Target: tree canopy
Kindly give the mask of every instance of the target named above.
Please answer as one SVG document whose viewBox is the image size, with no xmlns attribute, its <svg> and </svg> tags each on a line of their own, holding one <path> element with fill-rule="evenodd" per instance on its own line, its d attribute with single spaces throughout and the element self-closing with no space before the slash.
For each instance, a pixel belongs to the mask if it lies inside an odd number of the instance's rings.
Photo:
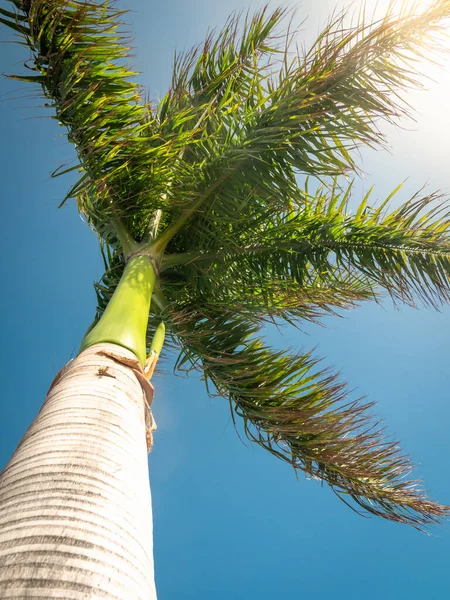
<svg viewBox="0 0 450 600">
<path fill-rule="evenodd" d="M 353 177 L 358 174 L 354 151 L 363 145 L 383 146 L 380 122 L 395 122 L 410 109 L 402 99 L 403 90 L 420 85 L 416 59 L 425 51 L 438 51 L 450 12 L 450 0 L 436 0 L 422 13 L 405 4 L 400 14 L 390 13 L 371 25 L 358 18 L 348 26 L 345 14 L 334 17 L 308 50 L 299 50 L 288 27 L 289 11 L 267 8 L 254 15 L 233 15 L 222 30 L 210 34 L 202 45 L 175 57 L 171 89 L 159 102 L 149 100 L 133 80 L 127 36 L 120 31 L 123 13 L 106 3 L 59 0 L 13 0 L 18 12 L 0 9 L 0 21 L 13 29 L 32 52 L 27 66 L 36 73 L 14 77 L 40 85 L 48 104 L 77 150 L 79 181 L 67 192 L 98 236 L 106 271 L 97 285 L 97 322 L 114 292 L 128 258 L 140 252 L 151 255 L 159 275 L 148 327 L 148 347 L 158 323 L 164 321 L 173 346 L 180 350 L 177 367 L 202 371 L 209 391 L 229 400 L 232 413 L 242 417 L 248 437 L 304 473 L 328 483 L 341 499 L 376 515 L 420 527 L 448 513 L 448 508 L 427 499 L 416 482 L 405 479 L 412 466 L 371 416 L 372 404 L 352 397 L 340 379 L 309 352 L 279 351 L 268 346 L 260 329 L 267 323 L 285 321 L 296 326 L 387 295 L 394 301 L 413 305 L 418 301 L 436 307 L 449 301 L 450 245 L 448 203 L 437 194 L 418 195 L 393 209 L 392 194 L 379 205 L 372 205 L 370 193 L 351 211 Z"/>
</svg>

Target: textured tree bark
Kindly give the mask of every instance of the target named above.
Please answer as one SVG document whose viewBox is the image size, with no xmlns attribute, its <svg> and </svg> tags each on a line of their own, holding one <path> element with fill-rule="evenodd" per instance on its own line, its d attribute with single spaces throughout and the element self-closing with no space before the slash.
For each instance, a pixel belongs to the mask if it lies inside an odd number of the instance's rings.
<svg viewBox="0 0 450 600">
<path fill-rule="evenodd" d="M 101 349 L 129 359 L 136 359 L 131 352 L 113 344 L 99 344 L 84 351 L 66 367 L 49 392 L 43 406 L 0 477 L 0 596 L 1 600 L 27 598 L 76 600 L 97 599 L 126 600 L 156 600 L 154 579 L 151 499 L 148 472 L 143 390 L 133 371 L 109 357 L 97 354 Z"/>
</svg>

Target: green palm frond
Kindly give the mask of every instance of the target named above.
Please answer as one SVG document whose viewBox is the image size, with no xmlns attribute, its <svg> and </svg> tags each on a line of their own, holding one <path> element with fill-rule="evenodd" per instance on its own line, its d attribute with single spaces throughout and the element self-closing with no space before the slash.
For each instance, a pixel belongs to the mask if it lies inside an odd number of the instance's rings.
<svg viewBox="0 0 450 600">
<path fill-rule="evenodd" d="M 391 209 L 390 202 L 396 190 L 378 207 L 369 207 L 370 191 L 353 214 L 349 212 L 350 188 L 345 192 L 338 192 L 335 186 L 329 191 L 321 187 L 314 196 L 308 195 L 288 218 L 270 231 L 270 237 L 274 236 L 281 246 L 289 240 L 298 250 L 300 261 L 308 261 L 314 271 L 325 273 L 330 269 L 337 268 L 359 273 L 377 286 L 387 291 L 394 300 L 413 305 L 418 298 L 424 303 L 435 306 L 450 301 L 449 275 L 450 271 L 450 208 L 449 203 L 437 194 L 422 196 L 418 194 L 397 208 Z"/>
<path fill-rule="evenodd" d="M 322 281 L 311 282 L 306 286 L 299 286 L 290 282 L 273 280 L 264 284 L 249 284 L 244 288 L 236 287 L 236 279 L 231 286 L 231 281 L 221 280 L 220 285 L 216 286 L 213 294 L 200 294 L 194 297 L 179 307 L 180 312 L 190 308 L 198 310 L 221 312 L 225 315 L 239 315 L 260 324 L 264 322 L 278 323 L 279 318 L 297 326 L 302 322 L 309 321 L 320 324 L 322 318 L 326 315 L 340 316 L 342 310 L 353 308 L 364 301 L 376 299 L 374 292 L 362 282 L 353 277 L 331 277 L 327 285 Z M 171 306 L 177 306 L 176 302 L 170 302 Z"/>
<path fill-rule="evenodd" d="M 275 351 L 268 348 L 260 338 L 255 337 L 256 329 L 252 323 L 220 311 L 209 312 L 192 310 L 176 316 L 173 324 L 184 347 L 179 360 L 179 368 L 199 368 L 208 382 L 213 384 L 214 391 L 228 399 L 234 412 L 243 418 L 246 435 L 274 455 L 316 479 L 327 482 L 344 502 L 352 501 L 367 512 L 395 521 L 411 524 L 419 528 L 436 520 L 448 512 L 448 508 L 427 500 L 415 482 L 404 480 L 411 469 L 410 461 L 401 455 L 395 442 L 385 439 L 378 423 L 374 424 L 370 411 L 372 404 L 350 399 L 345 385 L 330 370 L 317 370 L 318 361 L 309 353 L 290 354 L 284 351 Z"/>
<path fill-rule="evenodd" d="M 448 202 L 437 194 L 422 195 L 418 193 L 404 203 L 401 209 L 392 210 L 391 193 L 380 209 L 372 209 L 367 204 L 369 197 L 362 201 L 360 209 L 352 216 L 349 207 L 352 185 L 343 193 L 335 180 L 334 185 L 320 188 L 314 193 L 298 188 L 275 192 L 270 199 L 262 190 L 264 183 L 254 184 L 247 197 L 238 205 L 230 202 L 230 213 L 226 214 L 212 204 L 211 215 L 198 210 L 189 226 L 189 237 L 182 232 L 171 241 L 163 260 L 163 269 L 186 264 L 205 270 L 221 261 L 240 268 L 248 263 L 250 271 L 264 270 L 265 260 L 276 269 L 278 264 L 280 272 L 268 272 L 266 276 L 285 277 L 290 271 L 304 273 L 309 260 L 319 270 L 329 263 L 328 257 L 333 253 L 350 268 L 351 264 L 371 277 L 390 292 L 394 292 L 394 281 L 407 291 L 416 275 L 407 272 L 406 263 L 411 262 L 425 275 L 422 263 L 436 259 L 437 268 L 443 277 L 433 278 L 428 293 L 434 284 L 444 290 L 448 250 Z M 398 257 L 406 264 L 399 265 L 403 275 L 382 278 L 381 267 L 391 273 L 393 265 L 382 265 L 384 252 L 387 262 Z M 411 296 L 400 291 L 392 296 L 412 304 Z M 367 256 L 374 252 L 371 258 L 373 269 L 364 268 L 364 248 Z M 376 268 L 376 252 L 381 264 Z M 431 302 L 431 296 L 423 299 Z M 296 279 L 301 284 L 305 279 Z M 416 285 L 416 291 L 422 293 Z"/>
<path fill-rule="evenodd" d="M 329 269 L 326 277 L 319 273 L 311 273 L 300 284 L 295 273 L 289 270 L 276 253 L 268 252 L 262 259 L 258 252 L 252 257 L 251 253 L 234 256 L 225 254 L 214 260 L 208 259 L 204 265 L 201 260 L 185 267 L 171 271 L 162 271 L 160 278 L 161 291 L 165 300 L 173 309 L 182 310 L 189 306 L 220 306 L 224 310 L 238 311 L 248 316 L 252 315 L 256 321 L 273 320 L 279 317 L 293 323 L 303 320 L 317 321 L 326 314 L 337 314 L 339 310 L 352 308 L 363 301 L 378 299 L 374 288 L 366 278 L 356 276 L 351 273 Z M 270 277 L 268 263 L 273 260 L 276 264 L 277 274 L 273 269 Z"/>
<path fill-rule="evenodd" d="M 254 100 L 256 91 L 267 77 L 261 64 L 264 59 L 266 70 L 269 66 L 270 56 L 278 51 L 279 37 L 276 30 L 287 11 L 277 8 L 271 13 L 266 6 L 250 18 L 246 17 L 243 24 L 240 15 L 235 14 L 230 17 L 222 30 L 217 33 L 210 33 L 203 44 L 186 53 L 177 55 L 174 64 L 171 89 L 159 104 L 160 117 L 163 122 L 169 114 L 176 114 L 179 110 L 180 103 L 200 106 L 212 100 L 216 103 L 223 102 L 222 110 L 226 109 L 225 103 L 230 104 L 234 101 L 250 103 Z"/>
<path fill-rule="evenodd" d="M 278 290 L 276 304 L 280 309 L 285 295 L 288 305 L 300 292 L 316 300 L 327 290 L 336 290 L 336 307 L 348 289 L 348 301 L 358 297 L 373 298 L 385 290 L 393 300 L 413 305 L 418 300 L 434 306 L 450 301 L 450 244 L 449 237 L 450 221 L 449 204 L 438 195 L 415 196 L 397 208 L 391 209 L 393 193 L 377 208 L 369 206 L 370 191 L 352 214 L 350 210 L 352 184 L 343 192 L 335 183 L 330 187 L 319 187 L 313 194 L 307 189 L 290 200 L 289 209 L 281 214 L 271 211 L 262 217 L 240 221 L 228 221 L 228 231 L 216 238 L 213 230 L 203 237 L 203 247 L 196 251 L 165 256 L 162 263 L 161 284 L 171 302 L 182 295 L 189 301 L 221 302 L 226 295 L 232 306 L 237 304 L 260 305 L 262 311 L 270 312 L 274 305 L 274 291 Z M 168 291 L 172 284 L 176 292 Z M 329 293 L 330 300 L 333 305 L 333 295 Z"/>
<path fill-rule="evenodd" d="M 108 3 L 50 0 L 34 0 L 30 2 L 15 2 L 16 6 L 24 11 L 26 19 L 22 16 L 10 19 L 7 24 L 17 30 L 16 24 L 20 23 L 20 30 L 32 52 L 34 69 L 37 75 L 12 77 L 40 84 L 44 95 L 54 110 L 56 119 L 68 130 L 68 138 L 75 146 L 81 164 L 55 174 L 78 169 L 82 174 L 79 180 L 69 191 L 67 197 L 76 196 L 79 208 L 94 228 L 102 235 L 107 235 L 110 223 L 131 207 L 135 216 L 148 222 L 153 211 L 165 205 L 162 196 L 170 170 L 168 165 L 185 145 L 185 140 L 180 134 L 175 140 L 167 136 L 162 139 L 150 104 L 143 101 L 138 84 L 131 81 L 135 73 L 129 69 L 129 50 L 125 35 L 120 32 L 122 11 L 114 10 Z M 135 228 L 142 229 L 138 222 Z"/>
</svg>

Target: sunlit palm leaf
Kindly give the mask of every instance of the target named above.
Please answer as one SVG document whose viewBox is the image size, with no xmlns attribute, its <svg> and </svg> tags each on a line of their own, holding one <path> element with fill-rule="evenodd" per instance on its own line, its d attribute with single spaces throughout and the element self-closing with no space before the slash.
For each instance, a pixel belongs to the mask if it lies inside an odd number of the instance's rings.
<svg viewBox="0 0 450 600">
<path fill-rule="evenodd" d="M 259 289 L 259 298 L 266 298 L 264 309 L 269 311 L 273 301 L 272 286 L 277 282 L 286 286 L 286 290 L 331 288 L 337 273 L 359 277 L 359 292 L 364 279 L 366 293 L 385 290 L 393 299 L 413 305 L 418 300 L 435 306 L 449 301 L 450 244 L 449 237 L 450 219 L 448 203 L 437 195 L 417 196 L 395 209 L 390 209 L 393 193 L 376 209 L 369 206 L 370 194 L 367 195 L 353 214 L 349 211 L 351 186 L 344 192 L 335 185 L 331 187 L 321 187 L 313 193 L 305 191 L 290 200 L 288 209 L 283 212 L 269 211 L 262 217 L 228 220 L 228 230 L 216 238 L 212 229 L 203 239 L 203 249 L 190 253 L 166 255 L 162 264 L 161 285 L 173 274 L 176 278 L 180 289 L 185 285 L 188 294 L 200 294 L 209 301 L 218 301 L 225 289 L 231 304 L 252 302 L 248 289 Z M 348 279 L 342 287 L 343 292 L 349 284 Z M 350 297 L 355 290 L 349 286 Z"/>
</svg>

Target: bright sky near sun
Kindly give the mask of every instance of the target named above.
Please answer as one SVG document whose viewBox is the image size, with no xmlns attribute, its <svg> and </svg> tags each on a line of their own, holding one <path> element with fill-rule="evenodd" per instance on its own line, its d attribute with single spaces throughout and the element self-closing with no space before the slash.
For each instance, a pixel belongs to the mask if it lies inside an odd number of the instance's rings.
<svg viewBox="0 0 450 600">
<path fill-rule="evenodd" d="M 434 528 L 430 538 L 404 526 L 357 516 L 317 481 L 297 480 L 290 468 L 236 436 L 225 400 L 208 397 L 199 376 L 185 377 L 172 375 L 173 356 L 167 356 L 156 378 L 155 412 L 159 428 L 149 460 L 154 504 L 156 575 L 160 600 L 264 600 L 305 598 L 359 600 L 438 600 L 449 595 L 450 524 Z M 54 120 L 49 119 L 36 89 L 0 78 L 0 130 L 2 294 L 0 298 L 0 351 L 4 386 L 0 406 L 0 466 L 5 465 L 37 411 L 56 372 L 74 354 L 94 314 L 95 300 L 92 284 L 103 272 L 96 239 L 77 215 L 73 201 L 60 210 L 56 208 L 74 177 L 51 179 L 50 173 L 62 163 L 74 160 L 74 153 Z M 308 326 L 303 332 L 285 328 L 282 335 L 269 332 L 275 345 L 312 349 L 340 373 L 357 393 L 379 402 L 375 410 L 411 457 L 432 498 L 450 504 L 449 460 L 450 310 L 394 308 L 387 302 L 382 306 L 366 305 L 340 318 L 327 319 L 327 328 Z M 404 201 L 424 185 L 450 194 L 449 158 L 450 154 L 450 60 L 442 58 L 443 69 L 427 65 L 422 71 L 434 80 L 427 83 L 428 91 L 408 92 L 407 99 L 416 111 L 415 120 L 403 121 L 401 131 L 386 127 L 390 152 L 363 150 L 359 163 L 365 175 L 359 193 L 376 184 L 374 196 L 381 199 L 406 179 L 398 201 Z M 134 38 L 134 65 L 141 73 L 138 80 L 157 98 L 169 87 L 174 52 L 202 42 L 209 27 L 221 26 L 232 10 L 254 11 L 264 5 L 263 0 L 203 0 L 152 2 L 145 0 L 117 0 L 118 7 L 133 10 L 125 19 Z M 347 2 L 306 0 L 296 7 L 297 22 L 303 22 L 298 40 L 312 41 L 333 10 L 340 10 Z M 28 54 L 15 44 L 0 45 L 0 73 L 16 72 Z M 0 26 L 0 40 L 11 40 L 11 34 Z M 389 4 L 379 1 L 377 15 Z M 7 0 L 0 0 L 0 7 L 9 8 Z M 368 2 L 368 16 L 376 3 Z M 362 2 L 352 4 L 357 13 Z"/>
</svg>

